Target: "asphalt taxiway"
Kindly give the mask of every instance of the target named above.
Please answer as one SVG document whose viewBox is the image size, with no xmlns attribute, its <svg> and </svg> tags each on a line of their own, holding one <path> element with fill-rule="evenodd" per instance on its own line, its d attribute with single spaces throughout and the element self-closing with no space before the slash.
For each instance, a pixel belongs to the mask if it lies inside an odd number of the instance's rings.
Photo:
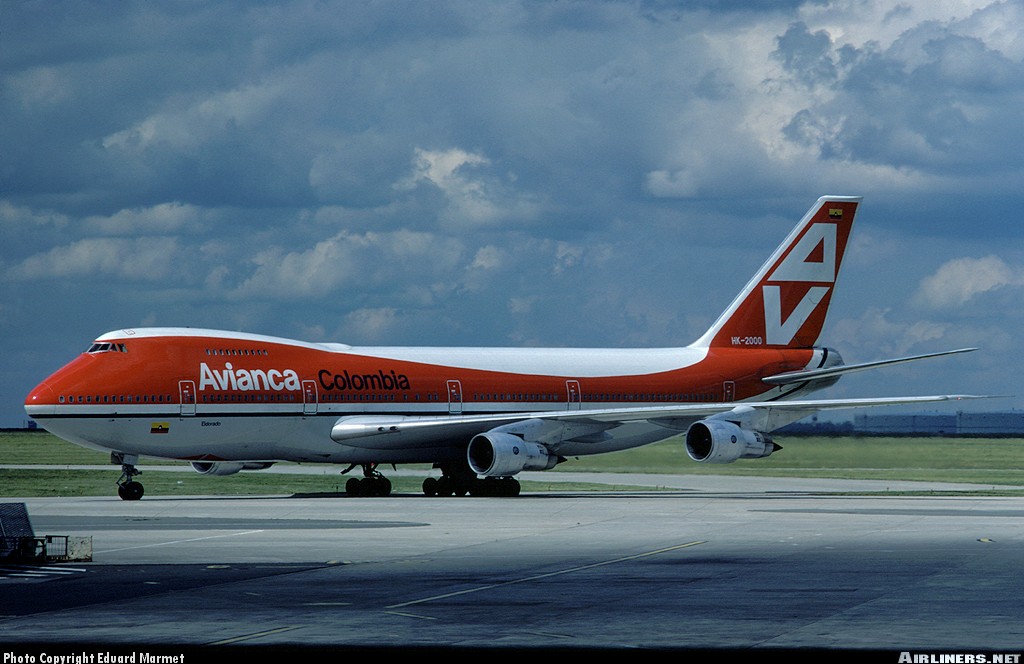
<svg viewBox="0 0 1024 664">
<path fill-rule="evenodd" d="M 307 496 L 146 498 L 128 503 L 113 497 L 4 499 L 26 503 L 36 533 L 93 537 L 93 562 L 49 566 L 32 576 L 0 575 L 0 643 L 26 648 L 95 644 L 129 648 L 244 646 L 354 648 L 839 649 L 843 650 L 1021 652 L 1024 648 L 1024 498 L 981 495 L 894 495 L 895 490 L 949 490 L 949 485 L 818 480 L 782 480 L 696 476 L 645 477 L 658 491 L 525 493 L 517 498 L 428 498 L 413 494 L 378 498 Z M 617 477 L 617 484 L 637 484 L 637 478 Z"/>
</svg>

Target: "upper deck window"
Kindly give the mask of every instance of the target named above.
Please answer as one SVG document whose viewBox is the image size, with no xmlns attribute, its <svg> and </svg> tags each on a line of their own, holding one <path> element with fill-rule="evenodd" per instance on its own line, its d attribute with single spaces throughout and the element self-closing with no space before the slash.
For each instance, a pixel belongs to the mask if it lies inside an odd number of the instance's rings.
<svg viewBox="0 0 1024 664">
<path fill-rule="evenodd" d="M 216 356 L 222 355 L 237 356 L 269 356 L 269 351 L 261 348 L 239 349 L 213 348 L 207 348 L 205 351 L 207 355 Z"/>
</svg>

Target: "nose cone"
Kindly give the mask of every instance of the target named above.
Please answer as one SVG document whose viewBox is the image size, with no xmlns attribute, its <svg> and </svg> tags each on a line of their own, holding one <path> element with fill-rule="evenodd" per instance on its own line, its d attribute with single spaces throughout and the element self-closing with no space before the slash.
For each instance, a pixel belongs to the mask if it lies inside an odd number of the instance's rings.
<svg viewBox="0 0 1024 664">
<path fill-rule="evenodd" d="M 59 395 L 90 394 L 95 390 L 89 387 L 97 382 L 92 375 L 93 358 L 87 354 L 82 354 L 50 375 L 36 386 L 27 396 L 25 402 L 26 411 L 31 415 L 35 413 L 42 414 L 53 414 L 59 402 Z"/>
<path fill-rule="evenodd" d="M 26 396 L 25 403 L 25 408 L 28 415 L 31 416 L 52 414 L 55 410 L 56 406 L 56 396 L 48 381 L 44 381 L 38 385 Z"/>
</svg>

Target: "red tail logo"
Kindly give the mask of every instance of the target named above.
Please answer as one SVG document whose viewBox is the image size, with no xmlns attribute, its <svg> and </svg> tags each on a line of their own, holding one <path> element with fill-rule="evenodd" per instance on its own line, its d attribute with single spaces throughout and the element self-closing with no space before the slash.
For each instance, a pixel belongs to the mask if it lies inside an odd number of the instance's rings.
<svg viewBox="0 0 1024 664">
<path fill-rule="evenodd" d="M 835 281 L 837 266 L 836 241 L 837 227 L 835 223 L 816 223 L 811 225 L 790 252 L 768 277 L 768 283 L 761 287 L 764 307 L 765 341 L 767 345 L 789 345 L 803 326 L 819 308 L 819 304 L 828 296 Z M 809 286 L 783 321 L 783 290 L 791 300 L 803 289 L 799 284 L 830 284 Z M 821 307 L 821 317 L 824 318 L 825 307 Z"/>
<path fill-rule="evenodd" d="M 729 347 L 744 346 L 809 347 L 816 343 L 821 332 L 858 203 L 860 199 L 847 197 L 823 197 L 816 203 L 713 326 L 698 343 Z"/>
</svg>

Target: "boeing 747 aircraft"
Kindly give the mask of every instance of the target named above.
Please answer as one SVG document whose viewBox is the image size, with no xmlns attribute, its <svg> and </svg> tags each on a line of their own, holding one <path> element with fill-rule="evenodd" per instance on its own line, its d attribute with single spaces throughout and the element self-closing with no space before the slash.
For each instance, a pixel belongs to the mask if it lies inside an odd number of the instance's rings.
<svg viewBox="0 0 1024 664">
<path fill-rule="evenodd" d="M 568 458 L 627 449 L 680 435 L 690 458 L 700 463 L 729 463 L 741 458 L 766 457 L 779 449 L 768 434 L 819 410 L 932 402 L 969 397 L 952 395 L 807 401 L 806 395 L 834 384 L 845 373 L 974 349 L 962 349 L 847 366 L 835 350 L 817 346 L 860 198 L 829 195 L 818 200 L 705 334 L 688 346 L 650 349 L 566 348 L 355 347 L 338 343 L 311 343 L 261 335 L 188 328 L 121 329 L 101 335 L 85 352 L 41 382 L 25 399 L 26 412 L 47 430 L 72 443 L 111 453 L 111 462 L 123 466 L 117 493 L 127 501 L 144 495 L 137 466 L 140 456 L 187 461 L 201 474 L 222 475 L 266 468 L 279 461 L 343 464 L 363 471 L 345 485 L 351 495 L 390 495 L 391 483 L 379 472 L 379 464 L 430 463 L 442 473 L 423 482 L 425 495 L 518 495 L 520 471 L 549 469 Z"/>
</svg>

